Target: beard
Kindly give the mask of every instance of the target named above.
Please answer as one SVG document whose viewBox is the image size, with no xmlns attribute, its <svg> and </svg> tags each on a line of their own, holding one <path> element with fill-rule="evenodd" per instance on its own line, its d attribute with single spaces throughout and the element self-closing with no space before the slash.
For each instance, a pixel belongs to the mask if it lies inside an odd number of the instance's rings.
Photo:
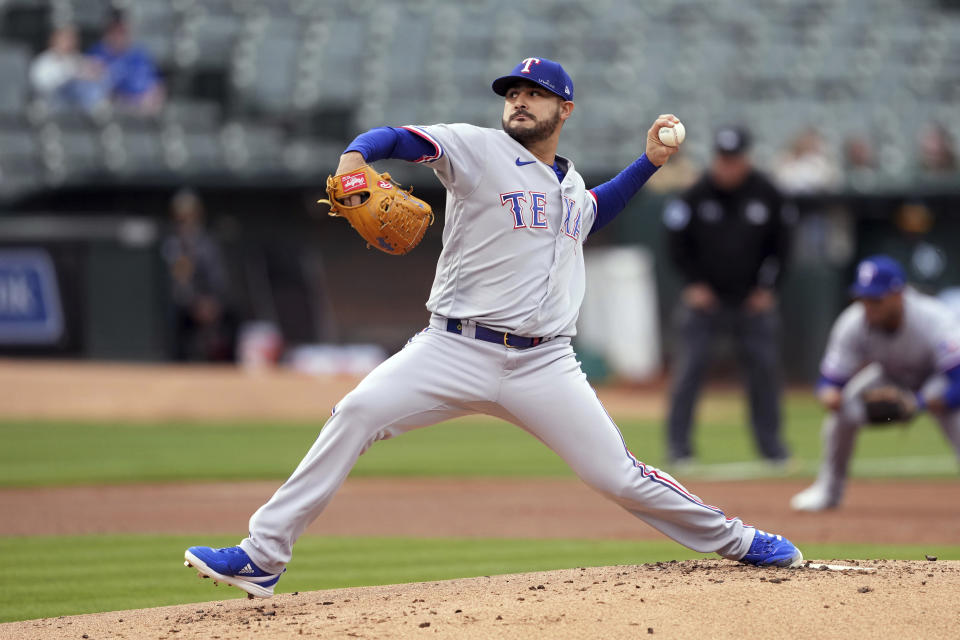
<svg viewBox="0 0 960 640">
<path fill-rule="evenodd" d="M 547 119 L 538 121 L 535 117 L 528 113 L 524 112 L 524 116 L 534 122 L 534 126 L 529 128 L 525 128 L 513 125 L 513 113 L 509 119 L 505 118 L 502 121 L 502 128 L 509 136 L 524 146 L 542 141 L 550 137 L 556 130 L 560 123 L 560 109 L 559 105 L 553 116 Z"/>
</svg>

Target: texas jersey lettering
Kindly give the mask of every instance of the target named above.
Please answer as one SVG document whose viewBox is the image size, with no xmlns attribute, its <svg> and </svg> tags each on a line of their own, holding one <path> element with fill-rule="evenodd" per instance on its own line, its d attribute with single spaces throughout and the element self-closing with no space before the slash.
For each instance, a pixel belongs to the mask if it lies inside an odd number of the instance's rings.
<svg viewBox="0 0 960 640">
<path fill-rule="evenodd" d="M 568 166 L 563 182 L 559 182 L 553 168 L 539 161 L 519 167 L 517 162 L 529 158 L 530 152 L 503 131 L 465 124 L 445 124 L 407 128 L 435 144 L 436 153 L 426 161 L 447 189 L 443 246 L 427 309 L 443 317 L 470 318 L 487 327 L 532 336 L 575 335 L 577 317 L 584 291 L 584 270 L 582 258 L 583 230 L 592 227 L 597 204 L 570 160 L 557 158 Z M 494 194 L 492 199 L 470 197 L 476 193 Z M 490 305 L 491 300 L 501 300 L 501 304 Z"/>
</svg>

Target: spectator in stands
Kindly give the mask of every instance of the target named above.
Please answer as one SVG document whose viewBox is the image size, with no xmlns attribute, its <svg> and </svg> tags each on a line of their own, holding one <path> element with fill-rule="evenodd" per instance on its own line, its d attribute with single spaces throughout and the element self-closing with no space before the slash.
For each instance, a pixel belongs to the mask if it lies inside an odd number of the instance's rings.
<svg viewBox="0 0 960 640">
<path fill-rule="evenodd" d="M 176 193 L 171 202 L 170 210 L 174 228 L 162 245 L 163 258 L 168 268 L 175 314 L 174 321 L 174 359 L 181 361 L 233 361 L 236 330 L 236 321 L 228 305 L 228 276 L 218 243 L 205 231 L 203 203 L 193 191 L 185 189 Z"/>
<path fill-rule="evenodd" d="M 795 137 L 788 150 L 777 159 L 774 169 L 774 178 L 779 187 L 788 194 L 809 194 L 835 190 L 840 184 L 840 170 L 828 152 L 822 138 L 816 129 L 808 128 Z"/>
<path fill-rule="evenodd" d="M 100 60 L 104 67 L 112 101 L 115 107 L 146 115 L 157 114 L 162 107 L 165 95 L 164 89 L 155 66 L 148 52 L 132 42 L 129 26 L 122 13 L 116 11 L 101 41 L 90 50 L 90 55 Z"/>
<path fill-rule="evenodd" d="M 694 452 L 691 441 L 692 420 L 707 367 L 712 342 L 719 332 L 734 334 L 747 383 L 753 433 L 760 455 L 780 467 L 789 456 L 780 434 L 781 426 L 777 291 L 785 267 L 792 228 L 796 213 L 765 176 L 754 168 L 748 154 L 750 141 L 746 130 L 726 126 L 715 133 L 715 154 L 709 170 L 689 189 L 667 205 L 663 215 L 671 258 L 685 282 L 676 316 L 677 345 L 667 425 L 667 457 L 672 464 L 682 465 L 693 461 Z"/>
<path fill-rule="evenodd" d="M 878 168 L 875 148 L 866 136 L 854 134 L 846 139 L 843 146 L 843 168 L 846 182 L 849 187 L 858 191 L 869 191 L 876 187 L 878 176 Z"/>
<path fill-rule="evenodd" d="M 105 104 L 107 96 L 107 89 L 103 69 L 96 59 L 82 55 L 79 50 L 77 32 L 73 26 L 66 26 L 56 29 L 50 34 L 48 48 L 37 56 L 30 65 L 30 81 L 35 94 L 42 99 L 56 112 L 76 108 L 92 111 Z"/>
<path fill-rule="evenodd" d="M 922 171 L 929 174 L 940 174 L 954 172 L 957 168 L 953 139 L 949 131 L 942 124 L 934 123 L 922 128 L 918 141 L 919 155 L 919 166 Z"/>
</svg>

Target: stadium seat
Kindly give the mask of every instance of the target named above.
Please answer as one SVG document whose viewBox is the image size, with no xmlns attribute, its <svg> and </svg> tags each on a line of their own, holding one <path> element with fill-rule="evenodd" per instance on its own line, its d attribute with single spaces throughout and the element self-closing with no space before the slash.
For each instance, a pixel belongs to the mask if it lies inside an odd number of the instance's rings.
<svg viewBox="0 0 960 640">
<path fill-rule="evenodd" d="M 220 104 L 212 101 L 194 100 L 187 98 L 175 98 L 170 100 L 165 104 L 162 116 L 164 122 L 180 124 L 185 130 L 192 131 L 213 130 L 217 127 L 220 120 L 222 110 Z"/>
<path fill-rule="evenodd" d="M 28 71 L 30 60 L 29 50 L 23 45 L 0 44 L 0 86 L 4 87 L 0 93 L 0 119 L 8 121 L 21 119 L 26 108 L 28 93 Z"/>
<path fill-rule="evenodd" d="M 122 133 L 122 140 L 125 163 L 120 172 L 126 174 L 147 175 L 160 173 L 165 167 L 163 147 L 159 129 L 156 127 L 144 128 L 125 129 Z"/>
<path fill-rule="evenodd" d="M 8 198 L 19 195 L 35 188 L 41 184 L 42 167 L 40 159 L 40 147 L 35 135 L 32 131 L 21 127 L 0 129 L 0 198 Z"/>
<path fill-rule="evenodd" d="M 194 36 L 197 47 L 197 58 L 196 62 L 197 66 L 227 67 L 232 59 L 233 50 L 240 33 L 241 25 L 240 19 L 234 16 L 210 14 L 197 19 Z"/>
<path fill-rule="evenodd" d="M 702 133 L 730 120 L 750 121 L 764 157 L 772 157 L 798 130 L 830 114 L 828 146 L 839 157 L 845 132 L 854 125 L 894 152 L 885 161 L 888 172 L 905 162 L 895 148 L 911 142 L 909 131 L 897 126 L 898 114 L 911 113 L 943 122 L 955 137 L 960 133 L 960 15 L 929 1 L 915 5 L 898 0 L 847 0 L 843 2 L 772 0 L 754 4 L 746 14 L 739 0 L 666 0 L 641 4 L 627 0 L 477 0 L 468 4 L 421 0 L 401 3 L 295 0 L 125 0 L 136 42 L 146 47 L 163 71 L 171 101 L 160 122 L 185 133 L 175 158 L 188 157 L 187 167 L 211 159 L 210 171 L 222 170 L 227 157 L 245 172 L 259 160 L 244 155 L 246 135 L 228 136 L 236 150 L 221 146 L 220 126 L 226 117 L 243 129 L 284 125 L 268 134 L 268 159 L 259 164 L 266 170 L 278 156 L 303 157 L 292 142 L 304 135 L 330 136 L 338 145 L 346 142 L 361 129 L 384 124 L 466 121 L 497 127 L 499 108 L 489 90 L 490 80 L 515 64 L 518 50 L 561 60 L 576 80 L 578 113 L 570 128 L 580 169 L 596 172 L 636 151 L 635 133 L 623 124 L 672 110 L 688 123 L 687 153 L 695 163 L 706 163 L 711 150 Z M 52 24 L 73 21 L 87 42 L 101 32 L 115 3 L 105 0 L 7 0 L 0 2 L 0 124 L 25 121 L 29 59 L 44 46 Z M 29 118 L 36 128 L 53 121 L 66 131 L 84 124 L 50 118 L 39 109 Z M 327 113 L 349 114 L 348 126 L 326 127 L 322 121 Z M 580 145 L 604 145 L 606 153 L 578 152 Z M 203 133 L 198 144 L 188 138 Z"/>
<path fill-rule="evenodd" d="M 224 156 L 219 137 L 219 132 L 197 131 L 184 135 L 182 141 L 186 154 L 184 162 L 180 168 L 187 176 L 199 173 L 213 173 L 225 170 Z"/>
<path fill-rule="evenodd" d="M 93 128 L 80 128 L 58 130 L 52 141 L 49 136 L 44 136 L 44 141 L 47 151 L 45 158 L 49 163 L 47 167 L 55 173 L 59 170 L 67 179 L 78 180 L 85 176 L 102 173 L 106 168 L 106 155 L 99 134 Z M 51 144 L 59 144 L 61 151 L 61 161 L 58 165 L 55 160 L 50 162 L 51 157 L 49 148 Z M 60 129 L 55 125 L 51 125 L 55 128 Z"/>
</svg>

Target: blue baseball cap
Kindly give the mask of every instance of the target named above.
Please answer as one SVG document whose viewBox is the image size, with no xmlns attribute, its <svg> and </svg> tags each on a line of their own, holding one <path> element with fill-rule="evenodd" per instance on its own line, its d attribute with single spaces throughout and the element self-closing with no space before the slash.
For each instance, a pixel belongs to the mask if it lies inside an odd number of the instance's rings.
<svg viewBox="0 0 960 640">
<path fill-rule="evenodd" d="M 574 90 L 572 80 L 559 63 L 543 58 L 536 58 L 530 57 L 523 60 L 515 67 L 510 74 L 496 79 L 492 84 L 493 92 L 504 97 L 510 86 L 518 80 L 527 80 L 540 85 L 565 100 L 572 101 L 574 96 Z"/>
<path fill-rule="evenodd" d="M 906 277 L 903 269 L 897 261 L 887 255 L 874 255 L 862 260 L 857 267 L 855 282 L 851 286 L 849 290 L 853 296 L 863 298 L 881 298 L 890 293 L 901 291 L 906 284 Z"/>
</svg>

